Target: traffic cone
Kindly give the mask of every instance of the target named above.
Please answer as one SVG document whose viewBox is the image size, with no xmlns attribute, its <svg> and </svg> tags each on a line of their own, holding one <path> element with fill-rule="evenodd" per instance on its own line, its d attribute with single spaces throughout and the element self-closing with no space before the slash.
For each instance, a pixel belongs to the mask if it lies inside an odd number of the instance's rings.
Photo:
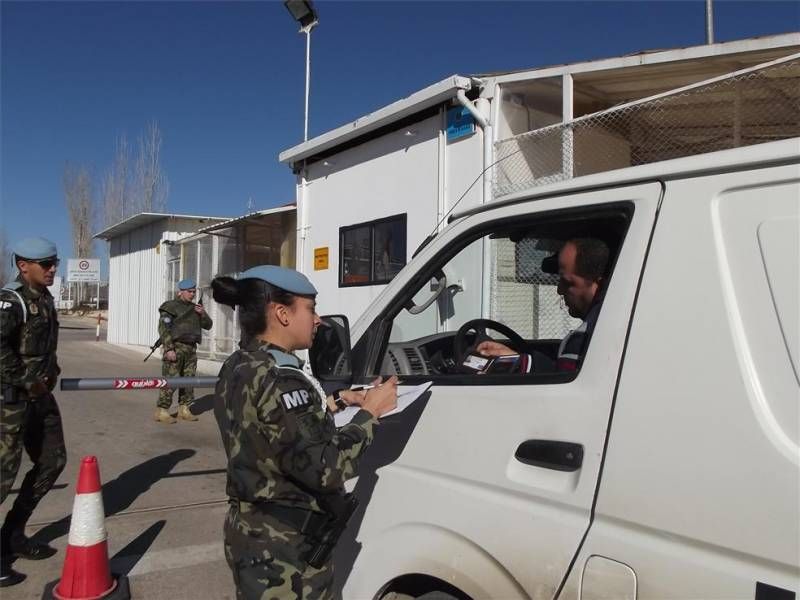
<svg viewBox="0 0 800 600">
<path fill-rule="evenodd" d="M 87 456 L 82 459 L 77 485 L 64 564 L 60 581 L 51 583 L 46 587 L 44 597 L 59 600 L 130 600 L 130 594 L 127 578 L 123 576 L 116 578 L 111 575 L 107 543 L 107 535 L 104 524 L 104 512 L 97 458 L 93 456 Z"/>
</svg>

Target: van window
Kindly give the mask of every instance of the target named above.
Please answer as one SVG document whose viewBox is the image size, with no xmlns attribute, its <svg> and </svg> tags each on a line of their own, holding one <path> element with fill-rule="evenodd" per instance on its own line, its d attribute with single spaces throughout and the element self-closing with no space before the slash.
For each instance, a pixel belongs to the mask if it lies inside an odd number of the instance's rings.
<svg viewBox="0 0 800 600">
<path fill-rule="evenodd" d="M 386 324 L 387 335 L 374 369 L 382 374 L 467 379 L 477 384 L 505 382 L 568 381 L 576 376 L 588 348 L 593 328 L 600 314 L 603 294 L 630 219 L 629 209 L 617 207 L 577 217 L 572 211 L 568 216 L 550 215 L 526 222 L 499 222 L 486 230 L 471 233 L 422 270 L 431 275 L 402 299 L 402 306 Z"/>
<path fill-rule="evenodd" d="M 406 265 L 406 215 L 404 214 L 359 224 L 340 228 L 340 268 L 339 287 L 382 284 L 388 283 Z"/>
</svg>

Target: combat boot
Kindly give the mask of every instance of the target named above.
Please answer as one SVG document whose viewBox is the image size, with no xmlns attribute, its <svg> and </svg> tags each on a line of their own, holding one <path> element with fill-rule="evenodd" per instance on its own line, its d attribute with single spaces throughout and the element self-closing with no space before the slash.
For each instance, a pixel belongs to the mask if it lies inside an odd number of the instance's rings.
<svg viewBox="0 0 800 600">
<path fill-rule="evenodd" d="M 190 410 L 189 405 L 180 405 L 178 411 L 178 418 L 182 420 L 191 421 L 197 421 L 198 419 Z"/>
<path fill-rule="evenodd" d="M 26 579 L 26 575 L 13 569 L 10 562 L 3 560 L 0 564 L 0 588 L 10 587 L 20 583 Z"/>
<path fill-rule="evenodd" d="M 172 424 L 176 422 L 176 419 L 171 415 L 167 409 L 162 408 L 158 407 L 156 411 L 154 417 L 155 421 L 167 424 Z"/>
</svg>

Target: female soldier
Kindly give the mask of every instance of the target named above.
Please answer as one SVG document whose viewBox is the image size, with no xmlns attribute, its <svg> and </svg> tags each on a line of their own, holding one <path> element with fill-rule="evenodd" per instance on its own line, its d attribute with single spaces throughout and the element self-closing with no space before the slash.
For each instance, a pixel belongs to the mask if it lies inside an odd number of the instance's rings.
<svg viewBox="0 0 800 600">
<path fill-rule="evenodd" d="M 291 352 L 310 347 L 320 320 L 315 311 L 316 290 L 305 276 L 293 270 L 274 266 L 259 266 L 243 272 L 237 280 L 219 276 L 211 282 L 216 302 L 240 308 L 239 317 L 244 344 L 223 363 L 215 393 L 215 412 L 228 458 L 227 485 L 230 507 L 225 524 L 225 550 L 240 599 L 273 598 L 330 598 L 333 573 L 331 557 L 317 569 L 306 563 L 315 546 L 316 534 L 328 519 L 326 498 L 344 495 L 343 481 L 355 475 L 359 458 L 371 442 L 377 418 L 396 406 L 396 377 L 365 393 L 341 392 L 343 402 L 362 406 L 349 425 L 336 430 L 331 413 L 337 409 L 331 397 L 326 399 L 318 382 L 302 371 L 302 362 Z"/>
</svg>

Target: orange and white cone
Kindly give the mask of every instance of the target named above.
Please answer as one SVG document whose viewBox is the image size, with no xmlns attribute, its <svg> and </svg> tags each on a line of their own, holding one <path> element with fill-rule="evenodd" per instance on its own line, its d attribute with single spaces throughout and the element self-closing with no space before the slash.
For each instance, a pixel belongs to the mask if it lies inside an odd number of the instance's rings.
<svg viewBox="0 0 800 600">
<path fill-rule="evenodd" d="M 127 581 L 121 587 L 112 576 L 108 554 L 107 535 L 104 524 L 105 519 L 98 463 L 96 457 L 88 456 L 83 458 L 80 468 L 69 533 L 68 544 L 61 579 L 52 590 L 52 596 L 58 600 L 93 600 L 117 598 L 130 598 Z"/>
</svg>

